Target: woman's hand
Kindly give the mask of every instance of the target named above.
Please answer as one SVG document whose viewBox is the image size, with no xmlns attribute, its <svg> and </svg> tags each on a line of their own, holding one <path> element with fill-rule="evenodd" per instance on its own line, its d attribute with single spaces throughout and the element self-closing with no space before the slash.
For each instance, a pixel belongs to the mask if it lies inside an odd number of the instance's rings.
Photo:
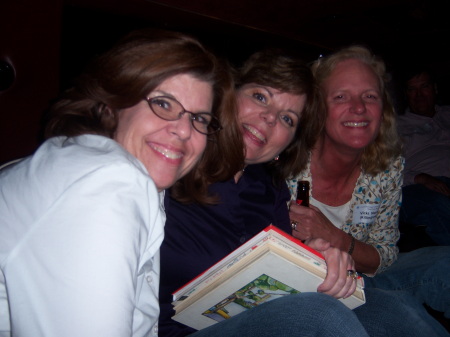
<svg viewBox="0 0 450 337">
<path fill-rule="evenodd" d="M 327 275 L 324 282 L 320 284 L 317 290 L 319 292 L 327 294 L 336 298 L 346 298 L 352 295 L 356 288 L 356 281 L 353 277 L 347 276 L 349 270 L 355 271 L 355 264 L 351 256 L 337 248 L 331 247 L 330 243 L 322 239 L 313 239 L 305 241 L 305 244 L 321 253 L 324 257 L 327 264 Z"/>
<path fill-rule="evenodd" d="M 424 185 L 425 187 L 429 189 L 447 196 L 450 196 L 450 190 L 446 184 L 442 181 L 428 174 L 423 173 L 419 173 L 421 174 L 416 175 L 414 181 L 415 183 Z"/>
<path fill-rule="evenodd" d="M 333 242 L 333 238 L 339 237 L 339 229 L 334 226 L 319 209 L 311 205 L 308 207 L 298 205 L 294 202 L 291 202 L 290 207 L 289 214 L 291 222 L 295 222 L 297 223 L 293 228 L 292 235 L 301 240 L 307 240 L 319 238 L 332 242 Z"/>
</svg>

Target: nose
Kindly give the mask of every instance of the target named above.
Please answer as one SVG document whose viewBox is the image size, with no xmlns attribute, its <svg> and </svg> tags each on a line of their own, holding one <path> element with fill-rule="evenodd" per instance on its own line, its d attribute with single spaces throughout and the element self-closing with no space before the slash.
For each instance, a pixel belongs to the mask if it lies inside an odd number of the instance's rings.
<svg viewBox="0 0 450 337">
<path fill-rule="evenodd" d="M 190 114 L 188 113 L 184 113 L 178 120 L 172 121 L 167 122 L 170 123 L 169 130 L 172 133 L 176 135 L 182 140 L 186 140 L 190 138 L 192 133 L 193 126 L 192 125 L 192 119 Z"/>
<path fill-rule="evenodd" d="M 359 114 L 364 113 L 365 111 L 365 105 L 364 101 L 360 98 L 353 98 L 351 102 L 351 111 L 356 113 Z"/>
<path fill-rule="evenodd" d="M 268 106 L 267 110 L 263 111 L 260 115 L 263 120 L 268 124 L 272 126 L 276 124 L 277 117 L 278 115 L 277 111 L 274 110 L 276 109 L 272 109 L 269 107 Z"/>
</svg>

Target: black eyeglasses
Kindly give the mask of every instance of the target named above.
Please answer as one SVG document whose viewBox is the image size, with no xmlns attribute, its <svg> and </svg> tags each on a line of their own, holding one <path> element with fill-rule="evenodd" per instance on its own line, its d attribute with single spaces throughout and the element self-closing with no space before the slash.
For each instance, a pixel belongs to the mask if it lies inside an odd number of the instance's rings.
<svg viewBox="0 0 450 337">
<path fill-rule="evenodd" d="M 193 128 L 201 134 L 210 135 L 218 131 L 222 128 L 218 119 L 210 113 L 203 112 L 201 113 L 195 113 L 185 110 L 181 103 L 173 98 L 166 96 L 159 96 L 151 98 L 145 98 L 154 114 L 160 118 L 169 121 L 174 121 L 179 119 L 186 113 L 190 113 L 190 118 Z"/>
</svg>

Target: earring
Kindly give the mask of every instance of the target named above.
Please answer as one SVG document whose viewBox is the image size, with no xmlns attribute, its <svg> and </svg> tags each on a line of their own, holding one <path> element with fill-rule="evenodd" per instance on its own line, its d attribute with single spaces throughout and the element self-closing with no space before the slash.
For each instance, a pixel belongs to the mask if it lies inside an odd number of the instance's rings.
<svg viewBox="0 0 450 337">
<path fill-rule="evenodd" d="M 279 155 L 275 157 L 274 160 L 277 161 L 279 160 Z"/>
</svg>

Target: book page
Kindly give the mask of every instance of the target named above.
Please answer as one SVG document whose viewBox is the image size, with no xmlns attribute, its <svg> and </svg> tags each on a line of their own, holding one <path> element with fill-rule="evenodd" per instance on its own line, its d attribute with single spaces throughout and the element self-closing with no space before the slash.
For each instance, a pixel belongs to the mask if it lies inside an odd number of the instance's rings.
<svg viewBox="0 0 450 337">
<path fill-rule="evenodd" d="M 190 296 L 194 292 L 198 291 L 203 287 L 218 278 L 242 259 L 249 255 L 257 248 L 266 244 L 268 240 L 276 241 L 279 240 L 292 249 L 293 249 L 295 254 L 301 255 L 308 259 L 312 264 L 322 264 L 325 271 L 326 271 L 326 266 L 325 262 L 319 253 L 304 245 L 294 238 L 274 226 L 270 225 L 264 230 L 248 241 L 210 268 L 174 293 L 173 294 L 173 301 L 183 300 L 186 296 Z"/>
<path fill-rule="evenodd" d="M 252 307 L 286 295 L 302 292 L 316 292 L 318 284 L 323 283 L 323 279 L 287 260 L 271 250 L 267 250 L 261 257 L 248 266 L 221 283 L 219 287 L 215 287 L 200 296 L 194 296 L 188 305 L 176 306 L 175 309 L 177 313 L 173 319 L 197 329 L 201 329 L 238 314 Z M 365 302 L 353 296 L 345 300 L 348 307 L 353 308 Z"/>
</svg>

